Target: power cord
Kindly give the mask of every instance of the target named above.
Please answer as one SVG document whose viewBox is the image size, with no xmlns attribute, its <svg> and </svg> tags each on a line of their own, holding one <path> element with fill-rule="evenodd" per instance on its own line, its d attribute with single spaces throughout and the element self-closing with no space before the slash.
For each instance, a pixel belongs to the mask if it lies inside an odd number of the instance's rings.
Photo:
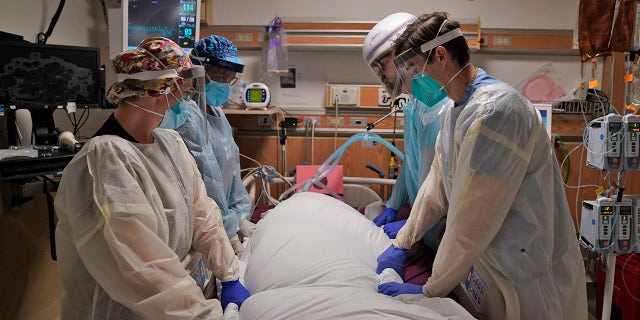
<svg viewBox="0 0 640 320">
<path fill-rule="evenodd" d="M 556 135 L 555 137 L 554 135 L 554 147 L 561 147 L 564 153 L 563 162 L 564 163 L 566 159 L 567 167 L 565 176 L 563 180 L 565 184 L 567 184 L 570 173 L 571 167 L 570 157 L 570 153 L 566 144 L 560 140 L 560 136 Z M 560 169 L 562 170 L 562 166 Z"/>
</svg>

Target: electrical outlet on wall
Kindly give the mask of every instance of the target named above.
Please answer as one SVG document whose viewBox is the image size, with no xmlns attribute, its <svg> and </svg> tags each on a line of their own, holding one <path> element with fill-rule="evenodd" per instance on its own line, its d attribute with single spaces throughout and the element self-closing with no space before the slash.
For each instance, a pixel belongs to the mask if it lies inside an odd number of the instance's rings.
<svg viewBox="0 0 640 320">
<path fill-rule="evenodd" d="M 274 124 L 273 120 L 270 116 L 260 115 L 262 116 L 258 116 L 258 126 L 264 127 L 271 126 Z"/>
<path fill-rule="evenodd" d="M 352 127 L 366 127 L 367 123 L 367 119 L 365 118 L 361 118 L 351 117 L 349 120 L 349 125 Z"/>
<path fill-rule="evenodd" d="M 321 117 L 317 117 L 305 116 L 304 118 L 304 122 L 305 126 L 309 127 L 313 126 L 318 127 L 321 125 Z M 313 122 L 315 119 L 315 125 Z"/>
</svg>

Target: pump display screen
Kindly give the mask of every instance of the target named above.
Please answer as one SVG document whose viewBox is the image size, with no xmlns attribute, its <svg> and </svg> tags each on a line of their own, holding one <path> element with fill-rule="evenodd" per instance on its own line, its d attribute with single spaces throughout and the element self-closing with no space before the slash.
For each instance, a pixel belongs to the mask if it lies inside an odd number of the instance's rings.
<svg viewBox="0 0 640 320">
<path fill-rule="evenodd" d="M 604 215 L 612 215 L 613 213 L 613 206 L 602 206 L 600 210 L 600 213 Z"/>
<path fill-rule="evenodd" d="M 640 122 L 630 122 L 632 123 L 628 123 L 628 127 L 630 131 L 635 132 L 640 132 Z"/>
<path fill-rule="evenodd" d="M 247 102 L 264 102 L 265 96 L 265 94 L 264 89 L 248 89 L 247 96 Z"/>
<path fill-rule="evenodd" d="M 621 206 L 619 207 L 620 215 L 631 215 L 632 213 L 632 207 L 630 206 Z"/>
<path fill-rule="evenodd" d="M 621 130 L 622 128 L 622 123 L 618 122 L 612 122 L 610 123 L 609 124 L 609 132 L 614 133 L 615 133 Z"/>
</svg>

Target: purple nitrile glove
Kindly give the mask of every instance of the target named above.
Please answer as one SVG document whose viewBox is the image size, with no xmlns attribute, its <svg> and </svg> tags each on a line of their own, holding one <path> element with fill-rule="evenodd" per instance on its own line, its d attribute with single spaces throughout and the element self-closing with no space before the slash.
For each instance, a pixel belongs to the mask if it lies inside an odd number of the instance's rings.
<svg viewBox="0 0 640 320">
<path fill-rule="evenodd" d="M 403 283 L 391 282 L 389 283 L 383 283 L 378 286 L 378 292 L 389 296 L 394 297 L 401 294 L 423 294 L 423 286 L 409 283 Z"/>
<path fill-rule="evenodd" d="M 392 268 L 397 272 L 400 277 L 404 277 L 404 266 L 406 258 L 406 249 L 396 248 L 391 244 L 384 252 L 379 255 L 377 259 L 378 265 L 376 271 L 379 275 L 385 268 Z"/>
<path fill-rule="evenodd" d="M 376 226 L 380 227 L 388 223 L 395 221 L 397 213 L 396 209 L 390 208 L 385 208 L 382 213 L 377 216 L 373 221 Z"/>
<path fill-rule="evenodd" d="M 386 235 L 387 234 L 391 239 L 395 239 L 398 233 L 402 227 L 406 224 L 407 220 L 401 220 L 393 222 L 383 225 L 383 229 Z"/>
<path fill-rule="evenodd" d="M 221 282 L 222 287 L 221 294 L 221 301 L 222 307 L 224 310 L 229 303 L 234 303 L 240 308 L 243 302 L 250 296 L 250 292 L 242 285 L 239 280 L 233 280 L 231 281 Z"/>
</svg>

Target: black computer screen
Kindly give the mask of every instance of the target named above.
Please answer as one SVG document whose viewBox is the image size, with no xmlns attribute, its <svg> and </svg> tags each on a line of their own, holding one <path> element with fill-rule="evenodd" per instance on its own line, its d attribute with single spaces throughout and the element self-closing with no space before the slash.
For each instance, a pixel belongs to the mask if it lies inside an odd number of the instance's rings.
<svg viewBox="0 0 640 320">
<path fill-rule="evenodd" d="M 26 109 L 53 109 L 67 106 L 69 102 L 75 103 L 78 108 L 96 108 L 101 106 L 103 92 L 101 84 L 103 75 L 100 70 L 100 53 L 98 48 L 55 45 L 44 45 L 34 44 L 26 43 L 0 43 L 0 102 L 5 108 Z"/>
</svg>

